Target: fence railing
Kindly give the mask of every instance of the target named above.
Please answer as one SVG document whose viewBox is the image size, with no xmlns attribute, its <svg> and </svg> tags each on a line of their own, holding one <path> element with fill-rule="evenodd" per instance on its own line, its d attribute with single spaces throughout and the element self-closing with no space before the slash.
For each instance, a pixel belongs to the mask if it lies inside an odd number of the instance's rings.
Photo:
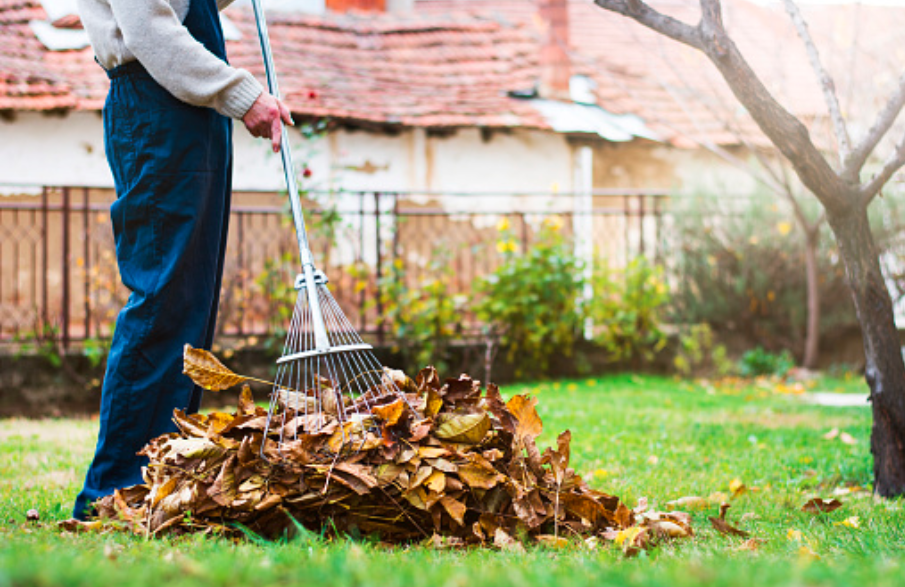
<svg viewBox="0 0 905 587">
<path fill-rule="evenodd" d="M 565 235 L 586 239 L 595 252 L 616 266 L 641 253 L 656 258 L 666 198 L 664 193 L 638 190 L 607 190 L 586 194 L 555 193 L 309 192 L 304 206 L 309 217 L 311 245 L 317 262 L 329 276 L 331 290 L 360 333 L 382 338 L 381 278 L 392 265 L 412 288 L 431 276 L 439 262 L 448 269 L 450 293 L 468 293 L 477 278 L 492 271 L 503 259 L 497 248 L 500 223 L 504 220 L 522 249 L 530 247 L 543 220 L 556 217 Z M 20 195 L 8 187 L 0 198 L 0 341 L 8 342 L 52 335 L 65 347 L 75 341 L 110 337 L 116 315 L 129 295 L 118 279 L 108 208 L 115 196 L 110 189 L 64 186 L 23 189 Z M 284 195 L 268 193 L 234 192 L 218 329 L 221 335 L 264 336 L 277 333 L 286 325 L 296 293 L 290 288 L 298 267 L 296 245 Z"/>
</svg>

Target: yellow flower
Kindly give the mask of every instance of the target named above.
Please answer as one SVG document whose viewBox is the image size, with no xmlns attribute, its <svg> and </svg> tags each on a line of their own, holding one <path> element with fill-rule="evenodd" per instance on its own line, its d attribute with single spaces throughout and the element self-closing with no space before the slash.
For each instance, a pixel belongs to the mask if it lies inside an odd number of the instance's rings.
<svg viewBox="0 0 905 587">
<path fill-rule="evenodd" d="M 496 227 L 498 231 L 502 232 L 508 230 L 510 227 L 510 223 L 508 218 L 507 217 L 503 217 L 498 223 Z"/>
<path fill-rule="evenodd" d="M 785 221 L 777 223 L 777 229 L 779 233 L 783 236 L 787 235 L 791 232 L 792 228 L 791 223 Z"/>
<path fill-rule="evenodd" d="M 551 216 L 544 219 L 543 223 L 545 227 L 557 232 L 563 227 L 563 220 L 558 216 Z"/>
<path fill-rule="evenodd" d="M 798 530 L 794 529 L 789 529 L 787 533 L 787 539 L 791 541 L 801 541 L 803 537 L 802 533 Z"/>
<path fill-rule="evenodd" d="M 511 253 L 516 251 L 516 245 L 514 241 L 510 240 L 502 240 L 498 241 L 496 247 L 498 252 L 503 253 Z"/>
</svg>

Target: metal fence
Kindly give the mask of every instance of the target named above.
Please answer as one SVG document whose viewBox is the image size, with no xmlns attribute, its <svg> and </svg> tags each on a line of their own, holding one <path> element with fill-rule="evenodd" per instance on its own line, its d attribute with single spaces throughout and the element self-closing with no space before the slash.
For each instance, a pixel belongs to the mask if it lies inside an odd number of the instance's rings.
<svg viewBox="0 0 905 587">
<path fill-rule="evenodd" d="M 331 279 L 331 290 L 361 333 L 381 339 L 382 277 L 392 273 L 412 288 L 427 279 L 445 278 L 450 294 L 468 294 L 479 277 L 493 271 L 503 259 L 499 244 L 505 233 L 508 247 L 530 248 L 542 223 L 552 219 L 567 238 L 584 237 L 596 253 L 617 267 L 638 253 L 656 256 L 666 197 L 656 191 L 608 190 L 586 194 L 554 193 L 308 192 L 304 206 L 309 216 L 311 244 L 317 261 Z M 43 187 L 0 196 L 0 341 L 9 342 L 52 336 L 65 347 L 74 342 L 110 336 L 116 315 L 129 295 L 118 279 L 109 213 L 113 190 L 82 187 Z M 284 195 L 236 191 L 234 195 L 220 311 L 219 334 L 229 336 L 271 335 L 285 326 L 296 293 L 290 289 L 297 267 L 297 253 Z"/>
</svg>

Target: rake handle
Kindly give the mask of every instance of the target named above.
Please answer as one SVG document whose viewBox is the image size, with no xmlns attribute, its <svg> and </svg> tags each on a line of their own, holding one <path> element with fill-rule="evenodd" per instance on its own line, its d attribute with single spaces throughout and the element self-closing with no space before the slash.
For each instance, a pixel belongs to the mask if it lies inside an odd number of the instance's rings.
<svg viewBox="0 0 905 587">
<path fill-rule="evenodd" d="M 308 240 L 291 153 L 289 137 L 286 127 L 280 121 L 282 137 L 281 157 L 299 249 L 309 306 L 311 310 L 316 348 L 321 350 L 331 348 L 320 305 L 314 273 L 314 263 Z M 262 52 L 269 92 L 279 100 L 280 95 L 266 21 L 261 0 L 252 0 L 253 11 Z"/>
<path fill-rule="evenodd" d="M 302 265 L 313 265 L 313 259 L 309 244 L 299 197 L 299 192 L 293 164 L 288 133 L 285 126 L 280 122 L 282 137 L 281 156 L 284 174 L 297 236 Z M 269 93 L 280 100 L 280 95 L 266 21 L 261 0 L 252 0 L 252 4 L 264 63 Z"/>
</svg>

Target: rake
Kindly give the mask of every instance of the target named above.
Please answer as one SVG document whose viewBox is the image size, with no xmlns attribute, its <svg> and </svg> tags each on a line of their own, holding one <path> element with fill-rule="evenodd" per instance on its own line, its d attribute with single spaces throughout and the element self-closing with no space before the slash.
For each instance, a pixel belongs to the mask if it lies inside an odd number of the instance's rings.
<svg viewBox="0 0 905 587">
<path fill-rule="evenodd" d="M 332 432 L 341 442 L 333 445 L 345 448 L 360 446 L 380 436 L 371 413 L 374 407 L 401 399 L 408 402 L 395 380 L 377 359 L 370 344 L 365 343 L 342 311 L 327 287 L 327 276 L 316 268 L 309 245 L 295 177 L 287 129 L 282 129 L 282 162 L 299 249 L 302 271 L 295 279 L 294 286 L 298 294 L 282 355 L 277 361 L 277 372 L 273 385 L 264 436 L 278 433 L 278 451 L 305 434 Z M 260 0 L 251 0 L 262 50 L 269 92 L 276 97 L 280 96 L 263 8 Z M 262 443 L 262 457 L 266 443 Z"/>
</svg>

